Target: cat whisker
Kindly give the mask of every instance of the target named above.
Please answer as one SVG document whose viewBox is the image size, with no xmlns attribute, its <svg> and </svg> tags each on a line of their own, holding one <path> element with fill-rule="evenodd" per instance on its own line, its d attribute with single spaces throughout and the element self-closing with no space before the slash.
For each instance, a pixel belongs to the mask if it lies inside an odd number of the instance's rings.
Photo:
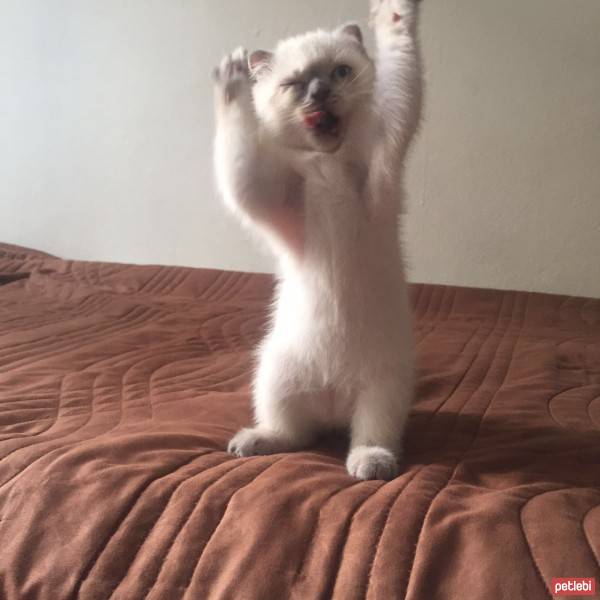
<svg viewBox="0 0 600 600">
<path fill-rule="evenodd" d="M 356 82 L 359 78 L 363 76 L 363 74 L 367 71 L 368 67 L 368 65 L 364 67 L 363 68 L 363 69 L 349 81 L 347 85 L 350 85 Z"/>
</svg>

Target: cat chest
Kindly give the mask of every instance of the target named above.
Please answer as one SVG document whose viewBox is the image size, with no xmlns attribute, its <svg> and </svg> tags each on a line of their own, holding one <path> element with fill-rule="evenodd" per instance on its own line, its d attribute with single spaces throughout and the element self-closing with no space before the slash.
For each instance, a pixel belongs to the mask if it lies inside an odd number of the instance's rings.
<svg viewBox="0 0 600 600">
<path fill-rule="evenodd" d="M 310 401 L 310 410 L 314 419 L 318 422 L 327 427 L 343 427 L 348 425 L 351 421 L 355 405 L 355 397 L 351 394 L 341 389 L 331 386 L 321 392 L 314 395 Z"/>
</svg>

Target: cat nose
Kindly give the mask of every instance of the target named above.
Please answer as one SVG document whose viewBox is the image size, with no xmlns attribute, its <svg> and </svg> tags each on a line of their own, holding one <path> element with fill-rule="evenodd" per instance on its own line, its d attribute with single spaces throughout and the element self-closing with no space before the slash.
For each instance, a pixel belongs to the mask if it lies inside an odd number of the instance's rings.
<svg viewBox="0 0 600 600">
<path fill-rule="evenodd" d="M 330 84 L 322 79 L 316 78 L 309 83 L 308 90 L 308 96 L 311 101 L 316 102 L 321 102 L 325 101 L 328 97 L 330 93 Z"/>
</svg>

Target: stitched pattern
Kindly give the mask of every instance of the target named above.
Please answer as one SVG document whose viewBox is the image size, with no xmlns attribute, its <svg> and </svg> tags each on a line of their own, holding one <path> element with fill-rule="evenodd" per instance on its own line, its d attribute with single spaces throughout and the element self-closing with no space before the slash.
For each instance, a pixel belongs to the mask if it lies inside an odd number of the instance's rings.
<svg viewBox="0 0 600 600">
<path fill-rule="evenodd" d="M 234 431 L 251 421 L 250 386 L 254 348 L 263 335 L 273 283 L 268 276 L 217 271 L 65 261 L 0 245 L 0 368 L 0 596 L 9 600 L 70 598 L 127 600 L 146 599 L 361 599 L 548 598 L 550 578 L 558 576 L 600 577 L 598 554 L 600 547 L 600 300 L 425 285 L 413 286 L 419 373 L 418 396 L 407 430 L 403 472 L 394 482 L 356 482 L 344 472 L 345 443 L 331 439 L 307 452 L 236 460 L 223 451 Z"/>
</svg>

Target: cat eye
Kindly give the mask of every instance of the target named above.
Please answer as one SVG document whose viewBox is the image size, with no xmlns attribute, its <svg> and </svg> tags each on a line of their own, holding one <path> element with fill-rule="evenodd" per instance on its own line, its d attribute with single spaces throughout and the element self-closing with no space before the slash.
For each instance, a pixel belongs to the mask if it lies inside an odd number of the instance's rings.
<svg viewBox="0 0 600 600">
<path fill-rule="evenodd" d="M 332 73 L 333 79 L 343 79 L 348 77 L 352 73 L 352 69 L 349 65 L 342 64 L 335 67 Z"/>
<path fill-rule="evenodd" d="M 290 89 L 296 92 L 300 92 L 304 90 L 305 84 L 303 81 L 298 80 L 295 80 L 291 81 L 286 81 L 280 84 L 280 87 L 286 89 Z"/>
</svg>

